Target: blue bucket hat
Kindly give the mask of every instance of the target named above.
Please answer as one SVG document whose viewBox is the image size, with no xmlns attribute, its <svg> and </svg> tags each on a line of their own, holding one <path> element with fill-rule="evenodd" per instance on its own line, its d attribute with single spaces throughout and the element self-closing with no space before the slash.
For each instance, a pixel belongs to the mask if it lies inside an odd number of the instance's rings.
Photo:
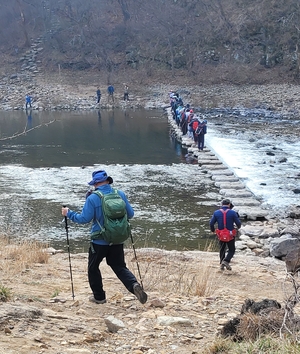
<svg viewBox="0 0 300 354">
<path fill-rule="evenodd" d="M 108 180 L 109 184 L 112 184 L 113 182 L 113 181 L 112 177 L 108 176 L 106 172 L 107 171 L 101 170 L 97 171 L 94 171 L 92 174 L 92 180 L 87 184 L 91 185 L 95 185 L 97 183 L 103 182 L 107 180 Z"/>
</svg>

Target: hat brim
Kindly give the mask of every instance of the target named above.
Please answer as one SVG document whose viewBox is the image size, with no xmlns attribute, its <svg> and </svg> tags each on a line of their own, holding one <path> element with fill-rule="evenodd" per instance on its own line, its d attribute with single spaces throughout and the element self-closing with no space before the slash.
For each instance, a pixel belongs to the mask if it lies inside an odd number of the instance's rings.
<svg viewBox="0 0 300 354">
<path fill-rule="evenodd" d="M 110 185 L 111 183 L 112 185 L 113 181 L 112 177 L 108 176 L 106 180 L 102 181 L 100 181 L 96 179 L 94 179 L 87 184 L 91 185 L 95 185 L 97 183 L 107 181 L 108 181 Z"/>
</svg>

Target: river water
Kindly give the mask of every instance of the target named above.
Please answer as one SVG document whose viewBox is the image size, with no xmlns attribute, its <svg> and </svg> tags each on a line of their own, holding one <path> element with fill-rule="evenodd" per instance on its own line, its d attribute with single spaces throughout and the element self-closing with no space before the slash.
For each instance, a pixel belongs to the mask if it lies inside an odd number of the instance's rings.
<svg viewBox="0 0 300 354">
<path fill-rule="evenodd" d="M 211 114 L 206 115 L 209 121 L 208 133 L 206 139 L 208 145 L 234 172 L 246 186 L 262 203 L 262 207 L 270 210 L 270 215 L 278 217 L 286 216 L 292 205 L 299 205 L 300 181 L 299 167 L 300 163 L 300 121 L 291 117 L 283 117 L 267 110 L 241 110 L 234 114 Z"/>
<path fill-rule="evenodd" d="M 114 186 L 124 190 L 135 210 L 135 216 L 132 222 L 134 239 L 137 247 L 153 247 L 182 250 L 204 249 L 211 238 L 208 226 L 209 219 L 220 197 L 211 179 L 201 172 L 196 160 L 192 163 L 185 158 L 187 152 L 172 136 L 166 116 L 163 111 L 139 110 L 96 110 L 92 112 L 25 112 L 0 112 L 0 193 L 0 222 L 1 232 L 12 237 L 30 238 L 44 241 L 56 248 L 66 248 L 65 226 L 62 221 L 61 206 L 67 205 L 74 210 L 80 210 L 85 200 L 85 195 L 92 172 L 97 169 L 105 169 L 114 178 Z M 276 216 L 284 216 L 290 205 L 299 205 L 300 179 L 299 167 L 300 163 L 300 121 L 284 119 L 266 111 L 258 115 L 253 112 L 222 115 L 212 112 L 202 112 L 208 120 L 207 146 L 219 156 L 261 201 L 263 206 Z M 87 250 L 89 227 L 69 222 L 69 232 L 72 252 Z"/>
<path fill-rule="evenodd" d="M 200 171 L 197 163 L 187 163 L 185 156 L 187 152 L 170 134 L 169 125 L 163 111 L 135 110 L 110 110 L 100 111 L 88 112 L 1 112 L 0 121 L 1 133 L 0 168 L 0 225 L 2 233 L 12 237 L 29 238 L 43 241 L 56 248 L 66 248 L 65 226 L 61 214 L 61 206 L 66 205 L 75 210 L 80 210 L 85 200 L 85 195 L 92 172 L 97 169 L 104 169 L 114 178 L 114 187 L 124 190 L 135 210 L 135 216 L 132 222 L 134 239 L 137 247 L 155 247 L 180 250 L 203 249 L 209 237 L 208 221 L 215 207 L 211 205 L 217 198 L 217 191 L 210 179 Z M 69 231 L 71 251 L 83 251 L 87 249 L 89 225 L 84 226 L 69 222 Z M 22 134 L 26 129 L 28 134 Z"/>
</svg>

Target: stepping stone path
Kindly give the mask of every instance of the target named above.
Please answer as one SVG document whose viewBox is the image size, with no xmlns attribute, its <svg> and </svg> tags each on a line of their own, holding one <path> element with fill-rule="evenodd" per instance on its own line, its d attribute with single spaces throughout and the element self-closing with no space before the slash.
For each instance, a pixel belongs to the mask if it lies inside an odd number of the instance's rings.
<svg viewBox="0 0 300 354">
<path fill-rule="evenodd" d="M 261 207 L 260 201 L 256 199 L 252 192 L 248 190 L 245 186 L 228 166 L 226 166 L 207 146 L 203 151 L 199 151 L 195 146 L 194 141 L 186 136 L 183 136 L 181 129 L 177 125 L 171 114 L 171 110 L 168 108 L 168 120 L 177 139 L 183 145 L 188 148 L 188 153 L 193 155 L 193 157 L 198 159 L 198 163 L 201 170 L 205 171 L 215 182 L 215 186 L 219 188 L 219 192 L 222 198 L 229 198 L 232 202 L 234 206 L 234 210 L 238 212 L 241 219 L 256 220 L 268 219 L 269 212 Z"/>
</svg>

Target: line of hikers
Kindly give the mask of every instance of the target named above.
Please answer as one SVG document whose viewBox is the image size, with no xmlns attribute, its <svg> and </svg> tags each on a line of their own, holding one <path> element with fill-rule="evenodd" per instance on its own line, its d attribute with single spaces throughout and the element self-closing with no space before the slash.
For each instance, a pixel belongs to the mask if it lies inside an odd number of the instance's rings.
<svg viewBox="0 0 300 354">
<path fill-rule="evenodd" d="M 177 126 L 181 128 L 183 135 L 187 135 L 190 138 L 194 140 L 196 146 L 198 146 L 198 150 L 202 151 L 204 147 L 204 137 L 207 132 L 207 119 L 202 120 L 199 116 L 195 115 L 194 111 L 189 104 L 184 105 L 182 99 L 177 92 L 170 91 L 169 94 L 171 108 L 172 114 Z"/>
</svg>

